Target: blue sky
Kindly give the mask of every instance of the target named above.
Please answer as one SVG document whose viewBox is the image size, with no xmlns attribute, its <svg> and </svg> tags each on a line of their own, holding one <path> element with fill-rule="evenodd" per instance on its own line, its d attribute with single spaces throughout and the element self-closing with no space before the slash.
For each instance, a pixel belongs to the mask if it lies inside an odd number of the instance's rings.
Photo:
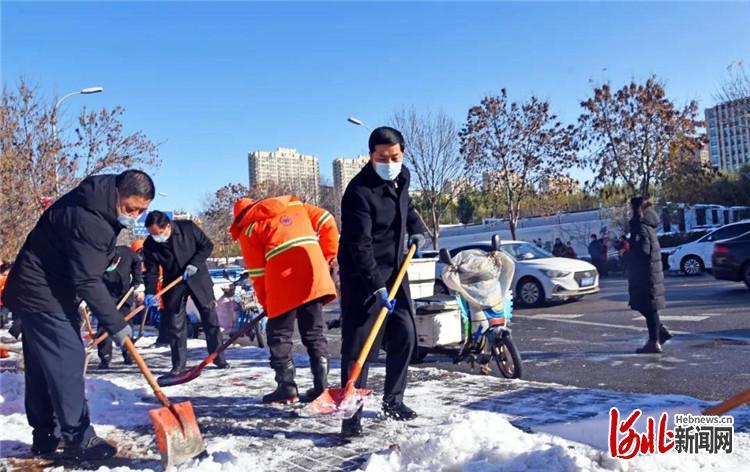
<svg viewBox="0 0 750 472">
<path fill-rule="evenodd" d="M 158 190 L 170 195 L 155 202 L 156 207 L 198 211 L 205 194 L 229 182 L 247 182 L 247 152 L 287 146 L 320 157 L 322 176 L 330 178 L 333 158 L 366 152 L 367 132 L 345 122 L 347 116 L 357 116 L 372 126 L 383 123 L 396 108 L 413 105 L 419 109 L 445 110 L 461 124 L 469 107 L 505 86 L 514 100 L 536 94 L 551 101 L 554 110 L 565 120 L 575 120 L 580 111 L 578 103 L 591 89 L 589 81 L 611 80 L 614 85 L 655 74 L 666 80 L 668 93 L 680 104 L 695 98 L 708 107 L 728 65 L 740 59 L 750 64 L 750 2 L 673 3 L 361 3 L 176 3 L 3 3 L 2 8 L 2 85 L 11 87 L 23 76 L 50 98 L 90 85 L 104 86 L 104 94 L 71 98 L 63 107 L 69 121 L 81 107 L 125 106 L 127 130 L 139 129 L 161 144 L 162 167 L 155 173 Z"/>
</svg>

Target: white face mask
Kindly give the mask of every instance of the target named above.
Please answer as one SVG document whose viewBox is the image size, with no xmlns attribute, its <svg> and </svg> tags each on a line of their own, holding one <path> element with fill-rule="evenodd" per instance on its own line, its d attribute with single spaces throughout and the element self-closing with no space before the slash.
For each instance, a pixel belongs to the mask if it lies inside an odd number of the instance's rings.
<svg viewBox="0 0 750 472">
<path fill-rule="evenodd" d="M 387 163 L 373 162 L 375 171 L 380 178 L 386 181 L 392 181 L 396 179 L 400 173 L 402 168 L 402 162 L 394 163 Z"/>
<path fill-rule="evenodd" d="M 169 239 L 171 235 L 171 231 L 170 229 L 169 233 L 164 234 L 152 235 L 151 236 L 154 241 L 158 243 L 164 243 L 169 240 Z"/>
</svg>

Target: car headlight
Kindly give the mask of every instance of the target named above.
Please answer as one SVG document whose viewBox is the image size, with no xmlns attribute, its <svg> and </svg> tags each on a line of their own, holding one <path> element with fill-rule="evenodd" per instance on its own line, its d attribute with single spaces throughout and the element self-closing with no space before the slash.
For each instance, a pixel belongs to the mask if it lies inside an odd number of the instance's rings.
<svg viewBox="0 0 750 472">
<path fill-rule="evenodd" d="M 552 278 L 564 278 L 570 275 L 571 273 L 572 272 L 568 272 L 556 270 L 541 270 L 542 274 L 543 272 L 547 277 Z"/>
</svg>

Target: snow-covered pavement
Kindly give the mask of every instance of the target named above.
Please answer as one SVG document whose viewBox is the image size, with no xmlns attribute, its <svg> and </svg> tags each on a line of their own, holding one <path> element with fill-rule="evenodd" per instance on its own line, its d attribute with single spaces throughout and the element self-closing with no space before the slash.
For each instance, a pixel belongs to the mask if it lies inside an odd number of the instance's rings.
<svg viewBox="0 0 750 472">
<path fill-rule="evenodd" d="M 545 425 L 591 417 L 607 412 L 612 405 L 628 413 L 634 408 L 674 411 L 677 407 L 706 407 L 706 402 L 683 396 L 630 394 L 479 376 L 421 367 L 412 368 L 405 402 L 421 414 L 416 422 L 400 423 L 378 417 L 379 400 L 376 394 L 367 400 L 363 425 L 367 437 L 349 442 L 338 438 L 339 419 L 299 417 L 294 407 L 271 407 L 260 404 L 260 397 L 275 386 L 266 351 L 253 347 L 235 347 L 227 353 L 233 368 L 227 371 L 208 368 L 192 383 L 165 389 L 173 401 L 191 400 L 207 445 L 209 457 L 199 463 L 184 465 L 183 470 L 218 471 L 248 470 L 297 471 L 365 470 L 369 472 L 413 470 L 520 471 L 616 470 L 737 471 L 750 464 L 750 407 L 735 410 L 734 450 L 732 454 L 677 454 L 674 450 L 662 456 L 645 456 L 631 460 L 611 459 L 606 451 L 578 442 L 538 432 Z M 135 367 L 125 367 L 116 356 L 113 370 L 101 374 L 91 364 L 87 381 L 87 392 L 92 419 L 99 434 L 118 443 L 122 457 L 112 464 L 114 470 L 160 470 L 148 410 L 158 405 Z M 7 371 L 0 373 L 0 470 L 17 468 L 22 463 L 13 458 L 27 454 L 31 436 L 23 410 L 23 374 Z M 144 357 L 157 374 L 166 371 L 169 363 L 168 349 L 148 348 L 154 338 L 144 338 L 139 342 Z M 306 357 L 296 357 L 298 383 L 302 391 L 312 385 Z M 189 345 L 192 362 L 197 362 L 206 354 L 204 341 L 191 340 Z M 381 364 L 371 368 L 372 387 L 381 392 L 384 372 Z M 334 384 L 339 378 L 339 363 L 334 359 L 330 378 Z M 593 433 L 571 430 L 565 437 L 574 437 Z"/>
</svg>

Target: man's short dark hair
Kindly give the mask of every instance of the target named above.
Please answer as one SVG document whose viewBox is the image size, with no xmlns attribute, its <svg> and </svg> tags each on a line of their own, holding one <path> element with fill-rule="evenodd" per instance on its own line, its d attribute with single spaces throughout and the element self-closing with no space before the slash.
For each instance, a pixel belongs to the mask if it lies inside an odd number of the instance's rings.
<svg viewBox="0 0 750 472">
<path fill-rule="evenodd" d="M 369 149 L 370 153 L 374 152 L 376 146 L 385 144 L 388 145 L 392 145 L 399 144 L 402 152 L 405 150 L 405 143 L 404 138 L 401 132 L 391 127 L 383 126 L 384 127 L 379 127 L 373 130 L 369 138 Z"/>
<path fill-rule="evenodd" d="M 153 200 L 155 195 L 155 186 L 153 181 L 149 175 L 143 171 L 130 169 L 121 173 L 116 177 L 116 187 L 121 198 L 135 196 L 145 198 L 149 200 Z"/>
<path fill-rule="evenodd" d="M 145 227 L 149 227 L 155 225 L 162 229 L 171 223 L 171 222 L 167 214 L 161 211 L 155 210 L 148 213 L 145 222 Z"/>
</svg>

